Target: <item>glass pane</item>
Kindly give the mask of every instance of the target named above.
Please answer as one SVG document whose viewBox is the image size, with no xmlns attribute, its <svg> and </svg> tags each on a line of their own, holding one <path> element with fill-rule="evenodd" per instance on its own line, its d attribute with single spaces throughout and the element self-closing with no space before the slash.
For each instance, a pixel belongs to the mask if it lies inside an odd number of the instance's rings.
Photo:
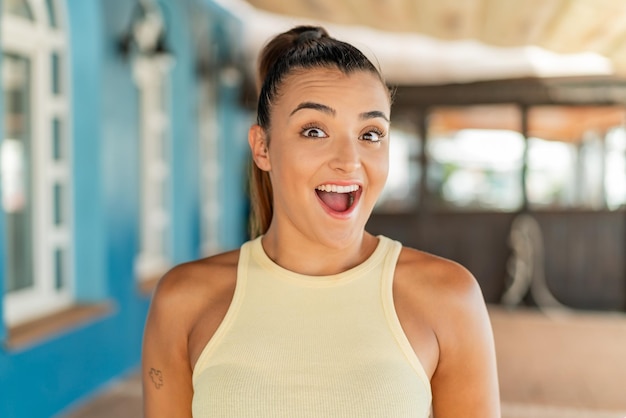
<svg viewBox="0 0 626 418">
<path fill-rule="evenodd" d="M 55 95 L 59 95 L 61 92 L 61 79 L 60 81 L 61 73 L 61 59 L 59 54 L 55 52 L 51 54 L 51 73 L 52 93 Z"/>
<path fill-rule="evenodd" d="M 622 209 L 626 208 L 626 131 L 622 126 L 611 130 L 606 136 L 607 146 L 605 184 L 607 195 L 607 204 L 610 209 Z"/>
<path fill-rule="evenodd" d="M 574 144 L 554 141 L 549 141 L 538 138 L 530 138 L 529 143 L 528 168 L 527 184 L 529 204 L 534 208 L 563 208 L 576 206 L 576 186 L 573 180 L 575 176 L 575 168 L 576 148 Z"/>
<path fill-rule="evenodd" d="M 65 256 L 64 258 L 65 250 L 58 248 L 54 252 L 54 269 L 55 287 L 57 290 L 62 289 L 65 285 Z"/>
<path fill-rule="evenodd" d="M 52 156 L 55 161 L 59 161 L 62 160 L 63 156 L 62 134 L 61 127 L 61 122 L 58 118 L 54 118 L 52 122 Z"/>
<path fill-rule="evenodd" d="M 55 183 L 53 190 L 53 218 L 55 226 L 59 226 L 64 222 L 63 215 L 63 187 L 60 183 Z"/>
<path fill-rule="evenodd" d="M 49 23 L 51 27 L 56 28 L 58 27 L 57 16 L 56 12 L 55 1 L 53 0 L 46 0 L 46 4 L 47 8 L 48 16 Z"/>
<path fill-rule="evenodd" d="M 33 21 L 34 19 L 33 15 L 32 10 L 27 0 L 2 0 L 0 3 L 2 3 L 2 8 L 3 14 L 12 14 Z"/>
<path fill-rule="evenodd" d="M 524 144 L 523 136 L 517 132 L 500 130 L 481 130 L 469 129 L 429 139 L 428 148 L 430 162 L 427 183 L 432 194 L 442 207 L 458 209 L 510 211 L 520 209 L 523 199 L 521 185 L 521 172 Z"/>
<path fill-rule="evenodd" d="M 6 259 L 7 271 L 6 290 L 9 292 L 33 286 L 33 245 L 32 238 L 33 210 L 32 203 L 33 199 L 31 143 L 31 64 L 28 58 L 17 55 L 3 54 L 2 76 L 4 111 L 3 115 L 5 134 L 0 149 L 0 163 L 2 187 L 2 205 L 6 215 L 6 240 L 7 246 Z"/>
</svg>

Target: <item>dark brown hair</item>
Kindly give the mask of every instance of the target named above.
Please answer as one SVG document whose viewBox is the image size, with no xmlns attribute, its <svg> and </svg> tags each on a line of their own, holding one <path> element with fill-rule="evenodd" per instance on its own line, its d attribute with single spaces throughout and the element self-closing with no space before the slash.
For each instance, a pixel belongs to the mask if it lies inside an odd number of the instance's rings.
<svg viewBox="0 0 626 418">
<path fill-rule="evenodd" d="M 257 80 L 259 94 L 257 110 L 257 124 L 263 128 L 269 145 L 270 136 L 270 114 L 272 105 L 279 95 L 284 79 L 296 71 L 321 68 L 336 69 L 346 74 L 361 71 L 369 72 L 375 75 L 385 84 L 381 74 L 368 58 L 354 46 L 330 37 L 324 28 L 312 26 L 297 26 L 286 32 L 280 34 L 271 39 L 260 53 Z M 265 233 L 269 227 L 273 212 L 273 191 L 269 175 L 252 163 L 250 176 L 251 218 L 250 228 L 252 238 Z"/>
</svg>

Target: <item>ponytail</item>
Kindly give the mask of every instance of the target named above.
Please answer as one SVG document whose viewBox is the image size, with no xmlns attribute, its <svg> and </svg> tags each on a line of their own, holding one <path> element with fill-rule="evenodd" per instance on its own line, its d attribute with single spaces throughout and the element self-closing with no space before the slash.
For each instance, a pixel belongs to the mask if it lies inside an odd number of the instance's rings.
<svg viewBox="0 0 626 418">
<path fill-rule="evenodd" d="M 268 172 L 262 170 L 252 161 L 250 161 L 249 180 L 251 206 L 250 225 L 249 224 L 251 238 L 255 238 L 265 233 L 269 227 L 273 213 L 273 189 Z"/>
</svg>

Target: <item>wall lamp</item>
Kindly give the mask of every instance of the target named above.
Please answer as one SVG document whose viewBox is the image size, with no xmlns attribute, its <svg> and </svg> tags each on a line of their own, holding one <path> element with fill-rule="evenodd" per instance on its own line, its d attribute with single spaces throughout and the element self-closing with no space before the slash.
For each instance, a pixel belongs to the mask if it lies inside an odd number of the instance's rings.
<svg viewBox="0 0 626 418">
<path fill-rule="evenodd" d="M 139 56 L 173 63 L 174 59 L 174 55 L 166 42 L 166 27 L 162 12 L 158 4 L 153 0 L 138 0 L 131 16 L 130 22 L 127 29 L 118 40 L 117 45 L 118 51 L 124 58 Z"/>
</svg>

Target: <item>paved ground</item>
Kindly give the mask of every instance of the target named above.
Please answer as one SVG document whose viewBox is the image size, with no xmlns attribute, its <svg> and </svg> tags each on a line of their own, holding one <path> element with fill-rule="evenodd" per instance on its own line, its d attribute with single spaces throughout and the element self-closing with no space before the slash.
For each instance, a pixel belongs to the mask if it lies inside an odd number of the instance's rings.
<svg viewBox="0 0 626 418">
<path fill-rule="evenodd" d="M 503 402 L 503 416 L 507 418 L 583 418 L 626 418 L 626 315 L 603 313 L 563 313 L 546 315 L 536 311 L 520 310 L 509 312 L 500 308 L 491 308 L 490 312 L 497 349 L 501 395 Z"/>
<path fill-rule="evenodd" d="M 62 415 L 57 418 L 139 418 L 143 417 L 142 410 L 142 404 L 141 383 L 139 374 L 135 374 L 129 378 L 115 383 L 104 389 L 100 395 L 68 414 Z"/>
<path fill-rule="evenodd" d="M 532 310 L 507 311 L 498 307 L 490 307 L 490 313 L 495 335 L 503 408 L 503 418 L 626 418 L 626 314 L 586 313 L 553 314 L 548 315 Z M 141 391 L 139 377 L 135 375 L 128 379 L 112 385 L 97 397 L 71 413 L 63 418 L 132 418 L 141 417 Z"/>
</svg>

